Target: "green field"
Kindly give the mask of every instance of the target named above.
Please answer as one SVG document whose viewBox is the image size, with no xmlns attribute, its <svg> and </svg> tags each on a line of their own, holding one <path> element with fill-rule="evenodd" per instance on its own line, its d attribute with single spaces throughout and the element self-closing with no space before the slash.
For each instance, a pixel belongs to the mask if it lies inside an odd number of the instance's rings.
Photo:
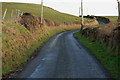
<svg viewBox="0 0 120 80">
<path fill-rule="evenodd" d="M 2 14 L 3 14 L 6 7 L 8 9 L 7 13 L 6 18 L 7 19 L 11 17 L 10 14 L 11 16 L 11 14 L 12 9 L 15 16 L 16 14 L 16 9 L 18 9 L 22 11 L 22 12 L 26 12 L 34 14 L 36 16 L 40 16 L 41 14 L 41 5 L 37 4 L 33 4 L 23 3 L 4 3 L 3 1 L 2 6 L 2 11 L 3 9 Z M 51 8 L 47 7 L 44 6 L 44 13 L 43 11 L 44 15 L 44 18 L 47 19 L 61 23 L 68 22 L 72 22 L 79 21 L 82 19 L 79 17 L 75 16 L 63 13 L 57 11 Z"/>
<path fill-rule="evenodd" d="M 117 23 L 118 16 L 105 16 L 105 17 L 110 19 L 114 24 L 118 24 Z"/>
</svg>

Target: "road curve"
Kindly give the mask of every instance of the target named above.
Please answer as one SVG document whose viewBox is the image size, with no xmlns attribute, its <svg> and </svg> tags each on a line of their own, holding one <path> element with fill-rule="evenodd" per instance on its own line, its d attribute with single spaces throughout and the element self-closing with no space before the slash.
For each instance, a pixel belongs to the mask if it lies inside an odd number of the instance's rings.
<svg viewBox="0 0 120 80">
<path fill-rule="evenodd" d="M 104 25 L 107 24 L 102 21 L 97 20 L 100 25 Z"/>
<path fill-rule="evenodd" d="M 18 75 L 17 74 L 17 78 L 109 78 L 106 72 L 96 59 L 92 56 L 90 52 L 85 49 L 73 36 L 73 33 L 77 31 L 67 31 L 69 32 L 64 32 L 57 35 L 50 39 L 41 49 L 37 56 L 25 66 L 22 72 Z"/>
</svg>

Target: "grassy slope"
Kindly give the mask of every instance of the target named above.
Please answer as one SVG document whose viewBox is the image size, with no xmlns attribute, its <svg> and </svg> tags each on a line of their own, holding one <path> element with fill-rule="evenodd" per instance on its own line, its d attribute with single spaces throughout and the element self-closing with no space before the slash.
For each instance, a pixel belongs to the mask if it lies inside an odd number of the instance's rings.
<svg viewBox="0 0 120 80">
<path fill-rule="evenodd" d="M 81 27 L 78 25 L 67 26 L 53 27 L 49 27 L 45 26 L 37 30 L 36 32 L 32 33 L 25 28 L 24 27 L 20 27 L 20 25 L 14 22 L 10 23 L 8 22 L 4 22 L 2 31 L 3 31 L 2 38 L 2 55 L 3 61 L 2 59 L 3 65 L 2 69 L 3 71 L 3 75 L 15 70 L 18 67 L 28 59 L 31 55 L 37 48 L 51 37 L 54 35 L 63 31 L 78 29 Z"/>
<path fill-rule="evenodd" d="M 36 16 L 40 16 L 41 9 L 41 5 L 37 4 L 33 4 L 21 3 L 2 3 L 2 8 L 3 12 L 2 12 L 3 14 L 6 7 L 8 9 L 7 13 L 6 18 L 10 18 L 11 12 L 13 9 L 14 11 L 13 12 L 15 16 L 16 13 L 16 9 L 18 9 L 24 12 L 28 12 L 34 14 Z M 61 13 L 57 11 L 52 9 L 53 8 L 45 7 L 44 5 L 44 18 L 55 21 L 60 23 L 69 22 L 79 21 L 82 20 L 78 17 L 71 15 L 63 13 Z"/>
<path fill-rule="evenodd" d="M 117 23 L 118 16 L 105 16 L 105 17 L 110 19 L 114 24 L 118 24 Z"/>
<path fill-rule="evenodd" d="M 118 74 L 119 74 L 120 67 L 118 65 L 118 57 L 114 56 L 112 56 L 113 52 L 108 52 L 107 50 L 107 46 L 103 44 L 101 44 L 98 42 L 94 42 L 90 41 L 93 40 L 91 38 L 87 38 L 84 36 L 83 36 L 78 32 L 73 35 L 78 39 L 78 41 L 88 48 L 89 48 L 89 50 L 93 52 L 93 53 L 96 57 L 101 63 L 110 74 L 112 77 L 116 78 L 116 80 L 118 80 L 119 76 Z"/>
</svg>

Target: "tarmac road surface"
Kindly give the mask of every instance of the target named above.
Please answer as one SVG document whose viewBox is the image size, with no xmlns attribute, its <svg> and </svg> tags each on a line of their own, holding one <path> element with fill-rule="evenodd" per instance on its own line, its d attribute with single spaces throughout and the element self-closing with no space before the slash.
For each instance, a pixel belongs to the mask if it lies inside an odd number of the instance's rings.
<svg viewBox="0 0 120 80">
<path fill-rule="evenodd" d="M 66 32 L 60 33 L 53 37 L 46 43 L 44 45 L 41 49 L 37 56 L 25 66 L 22 72 L 18 75 L 17 74 L 17 78 L 109 78 L 108 74 L 107 73 L 101 65 L 96 59 L 97 58 L 93 57 L 91 53 L 84 47 L 73 37 L 73 33 L 77 31 L 68 31 Z"/>
</svg>

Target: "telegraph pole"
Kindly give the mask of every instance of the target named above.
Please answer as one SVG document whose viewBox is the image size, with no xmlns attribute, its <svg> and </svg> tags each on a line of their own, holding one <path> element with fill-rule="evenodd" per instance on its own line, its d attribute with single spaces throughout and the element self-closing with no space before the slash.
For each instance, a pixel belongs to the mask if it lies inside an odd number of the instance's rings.
<svg viewBox="0 0 120 80">
<path fill-rule="evenodd" d="M 117 0 L 118 4 L 118 22 L 120 22 L 120 0 Z"/>
<path fill-rule="evenodd" d="M 79 18 L 80 16 L 80 12 L 81 8 L 79 6 Z"/>
<path fill-rule="evenodd" d="M 43 21 L 43 0 L 41 0 L 41 24 L 43 24 L 42 19 Z"/>
<path fill-rule="evenodd" d="M 84 19 L 82 18 L 84 18 L 83 15 L 83 0 L 81 0 L 81 13 L 82 19 L 81 30 L 83 30 Z"/>
</svg>

